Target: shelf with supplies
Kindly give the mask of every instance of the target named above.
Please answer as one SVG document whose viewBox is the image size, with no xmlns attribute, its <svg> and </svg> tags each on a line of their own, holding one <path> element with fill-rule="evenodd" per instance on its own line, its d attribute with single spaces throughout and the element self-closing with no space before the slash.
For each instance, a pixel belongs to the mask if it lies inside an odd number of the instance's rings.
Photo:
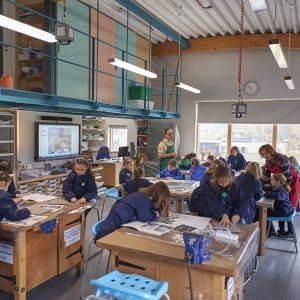
<svg viewBox="0 0 300 300">
<path fill-rule="evenodd" d="M 141 157 L 142 153 L 143 155 L 148 153 L 148 147 L 149 129 L 149 121 L 147 120 L 137 120 L 137 153 L 138 157 Z M 148 156 L 144 156 L 147 157 L 149 160 L 149 154 Z"/>
<path fill-rule="evenodd" d="M 16 162 L 16 111 L 0 111 L 0 126 L 1 130 L 0 139 L 0 161 L 7 161 L 9 168 L 9 173 L 15 174 Z"/>
</svg>

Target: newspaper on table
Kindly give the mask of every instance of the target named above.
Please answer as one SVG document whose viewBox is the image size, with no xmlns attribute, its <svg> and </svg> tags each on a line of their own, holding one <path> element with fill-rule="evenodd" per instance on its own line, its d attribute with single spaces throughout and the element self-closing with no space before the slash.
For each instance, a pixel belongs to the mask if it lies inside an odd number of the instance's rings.
<svg viewBox="0 0 300 300">
<path fill-rule="evenodd" d="M 30 194 L 26 194 L 23 196 L 23 200 L 28 201 L 33 201 L 39 203 L 48 201 L 56 199 L 56 196 L 48 195 L 37 193 L 28 193 Z"/>
</svg>

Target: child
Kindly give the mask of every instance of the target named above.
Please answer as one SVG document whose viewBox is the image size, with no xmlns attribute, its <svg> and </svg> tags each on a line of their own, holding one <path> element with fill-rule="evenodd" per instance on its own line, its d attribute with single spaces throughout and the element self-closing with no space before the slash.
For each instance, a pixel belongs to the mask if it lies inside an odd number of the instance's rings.
<svg viewBox="0 0 300 300">
<path fill-rule="evenodd" d="M 298 174 L 299 176 L 300 174 L 300 166 L 297 160 L 294 156 L 290 156 L 288 159 L 292 165 L 293 165 Z"/>
<path fill-rule="evenodd" d="M 69 201 L 74 203 L 83 204 L 87 201 L 89 201 L 97 197 L 97 187 L 95 181 L 94 175 L 91 169 L 89 164 L 88 159 L 81 157 L 77 157 L 75 161 L 72 172 L 68 176 L 63 183 L 62 194 L 63 192 L 63 197 Z"/>
<path fill-rule="evenodd" d="M 123 161 L 123 165 L 121 170 L 119 174 L 119 183 L 122 184 L 129 182 L 133 179 L 132 169 L 133 169 L 132 163 L 132 159 L 131 158 L 127 158 Z"/>
<path fill-rule="evenodd" d="M 241 216 L 238 210 L 237 204 L 241 198 L 239 186 L 233 182 L 230 171 L 227 167 L 221 166 L 215 169 L 211 182 L 197 188 L 193 192 L 190 201 L 189 207 L 190 211 L 195 212 L 200 216 L 216 219 L 216 220 L 220 221 L 220 225 L 225 225 L 225 226 L 237 224 L 240 220 Z"/>
<path fill-rule="evenodd" d="M 292 203 L 289 196 L 290 188 L 287 184 L 285 176 L 281 173 L 274 173 L 271 178 L 271 190 L 265 192 L 265 198 L 274 199 L 274 205 L 273 210 L 268 208 L 268 216 L 279 217 L 285 217 L 291 215 L 293 212 L 293 208 Z M 285 232 L 285 226 L 284 222 L 279 222 L 279 228 L 278 235 L 286 236 L 293 233 L 290 225 L 288 223 L 288 232 Z M 274 236 L 275 231 L 273 226 L 271 226 L 269 234 Z"/>
<path fill-rule="evenodd" d="M 207 161 L 204 163 L 203 164 L 204 167 L 208 168 L 209 167 L 212 162 L 213 164 L 213 162 L 215 159 L 214 155 L 208 155 L 207 157 Z"/>
<path fill-rule="evenodd" d="M 19 191 L 16 191 L 15 183 L 14 182 L 13 178 L 10 177 L 10 179 L 8 183 L 7 184 L 6 191 L 10 194 L 12 198 L 22 198 L 22 196 Z M 9 175 L 9 169 L 8 162 L 6 161 L 1 161 L 0 164 L 0 172 L 2 172 L 8 175 Z"/>
<path fill-rule="evenodd" d="M 173 159 L 168 162 L 168 167 L 162 170 L 157 177 L 160 178 L 171 178 L 181 180 L 183 180 L 183 173 L 176 167 L 177 165 L 177 161 Z"/>
<path fill-rule="evenodd" d="M 204 185 L 208 183 L 209 183 L 212 178 L 212 176 L 216 168 L 220 167 L 218 166 L 222 166 L 226 167 L 226 163 L 225 165 L 221 160 L 217 159 L 210 164 L 205 173 L 202 177 L 200 181 L 200 185 Z"/>
<path fill-rule="evenodd" d="M 17 205 L 13 200 L 11 194 L 6 191 L 5 190 L 7 186 L 11 179 L 9 175 L 1 171 L 0 176 L 0 221 L 4 218 L 7 220 L 12 221 L 16 221 L 24 219 L 30 216 L 30 212 L 27 208 L 21 209 L 19 210 Z"/>
<path fill-rule="evenodd" d="M 227 163 L 232 170 L 237 171 L 244 170 L 246 166 L 246 161 L 244 157 L 240 152 L 238 147 L 237 146 L 233 146 L 230 150 L 230 154 L 228 157 Z"/>
<path fill-rule="evenodd" d="M 184 157 L 185 158 L 181 160 L 178 165 L 178 168 L 182 170 L 188 170 L 192 167 L 191 160 L 194 158 L 196 158 L 196 154 L 194 153 L 190 153 L 188 154 Z"/>
<path fill-rule="evenodd" d="M 157 219 L 159 215 L 163 216 L 167 216 L 170 208 L 170 192 L 166 184 L 160 181 L 147 188 L 140 188 L 139 191 L 126 196 L 122 199 L 114 203 L 107 217 L 101 225 L 96 235 L 95 240 L 112 232 L 123 224 L 134 221 L 148 222 Z"/>
<path fill-rule="evenodd" d="M 244 219 L 246 224 L 250 224 L 250 223 L 254 222 L 256 215 L 256 203 L 263 195 L 261 177 L 261 169 L 258 163 L 254 162 L 250 162 L 247 166 L 245 172 L 240 174 L 235 181 L 239 186 L 242 194 L 242 200 L 240 203 L 240 207 L 243 212 Z"/>
<path fill-rule="evenodd" d="M 138 167 L 134 170 L 134 179 L 128 182 L 123 184 L 123 187 L 126 192 L 127 195 L 131 194 L 138 191 L 140 188 L 144 188 L 148 187 L 153 184 L 148 180 L 144 178 L 143 177 L 144 173 L 142 168 Z"/>
<path fill-rule="evenodd" d="M 200 165 L 200 163 L 198 159 L 196 158 L 194 158 L 191 160 L 192 166 L 190 170 L 190 176 L 189 178 L 190 180 L 201 181 L 201 180 L 205 173 L 206 169 L 203 165 Z"/>
</svg>

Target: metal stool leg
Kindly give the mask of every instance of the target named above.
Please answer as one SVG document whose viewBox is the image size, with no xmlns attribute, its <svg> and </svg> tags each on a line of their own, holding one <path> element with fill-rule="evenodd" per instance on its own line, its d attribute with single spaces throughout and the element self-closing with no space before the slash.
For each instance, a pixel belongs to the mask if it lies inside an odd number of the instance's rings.
<svg viewBox="0 0 300 300">
<path fill-rule="evenodd" d="M 296 253 L 298 253 L 297 242 L 297 237 L 294 224 L 295 223 L 291 222 L 291 228 L 293 232 L 293 238 L 294 240 Z"/>
<path fill-rule="evenodd" d="M 98 208 L 96 207 L 91 207 L 91 209 L 95 210 L 97 214 L 97 218 L 99 222 L 100 220 L 100 213 Z"/>
<path fill-rule="evenodd" d="M 269 221 L 267 232 L 267 238 L 268 238 L 270 230 L 272 223 L 273 222 Z"/>
<path fill-rule="evenodd" d="M 258 270 L 259 261 L 258 260 L 258 256 L 255 256 L 255 264 L 253 272 L 257 272 Z"/>
<path fill-rule="evenodd" d="M 103 214 L 106 200 L 107 197 L 105 197 L 104 196 L 103 201 L 101 212 L 101 220 L 103 218 Z"/>
</svg>

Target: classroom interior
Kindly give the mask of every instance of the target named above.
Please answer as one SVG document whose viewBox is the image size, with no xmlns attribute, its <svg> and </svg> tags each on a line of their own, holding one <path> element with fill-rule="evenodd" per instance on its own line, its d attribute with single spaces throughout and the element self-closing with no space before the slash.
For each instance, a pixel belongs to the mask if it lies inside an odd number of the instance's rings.
<svg viewBox="0 0 300 300">
<path fill-rule="evenodd" d="M 237 146 L 246 159 L 264 165 L 265 160 L 259 153 L 260 145 L 269 144 L 279 153 L 300 159 L 300 124 L 299 120 L 300 98 L 300 0 L 90 0 L 1 0 L 0 5 L 0 161 L 8 161 L 9 173 L 21 195 L 39 194 L 51 201 L 54 208 L 40 207 L 46 211 L 30 223 L 15 224 L 0 220 L 0 300 L 23 300 L 124 299 L 119 294 L 96 296 L 95 286 L 90 281 L 117 270 L 127 274 L 138 274 L 159 282 L 168 282 L 170 299 L 247 299 L 298 299 L 298 277 L 300 270 L 296 236 L 300 229 L 300 220 L 296 211 L 292 218 L 296 233 L 293 239 L 271 239 L 266 236 L 268 203 L 263 201 L 256 206 L 259 218 L 254 224 L 238 225 L 239 245 L 224 240 L 211 245 L 211 258 L 206 262 L 191 265 L 191 274 L 186 259 L 183 232 L 161 238 L 139 234 L 131 229 L 119 229 L 93 243 L 95 224 L 109 216 L 111 208 L 123 195 L 123 188 L 119 181 L 119 174 L 126 156 L 132 158 L 134 168 L 142 167 L 145 176 L 154 180 L 160 171 L 158 145 L 165 136 L 165 129 L 170 128 L 174 133 L 173 138 L 177 162 L 189 153 L 194 152 L 201 163 L 205 163 L 209 154 L 227 159 L 231 146 Z M 95 174 L 97 196 L 94 202 L 73 206 L 63 198 L 63 185 L 78 155 L 87 160 Z M 196 222 L 189 209 L 189 200 L 195 187 L 193 182 L 187 180 L 169 185 L 171 193 L 171 213 L 189 217 L 189 223 Z M 180 83 L 188 85 L 187 89 L 181 88 Z M 277 47 L 275 51 L 270 51 L 274 43 Z M 149 299 L 141 295 L 134 299 Z"/>
</svg>

